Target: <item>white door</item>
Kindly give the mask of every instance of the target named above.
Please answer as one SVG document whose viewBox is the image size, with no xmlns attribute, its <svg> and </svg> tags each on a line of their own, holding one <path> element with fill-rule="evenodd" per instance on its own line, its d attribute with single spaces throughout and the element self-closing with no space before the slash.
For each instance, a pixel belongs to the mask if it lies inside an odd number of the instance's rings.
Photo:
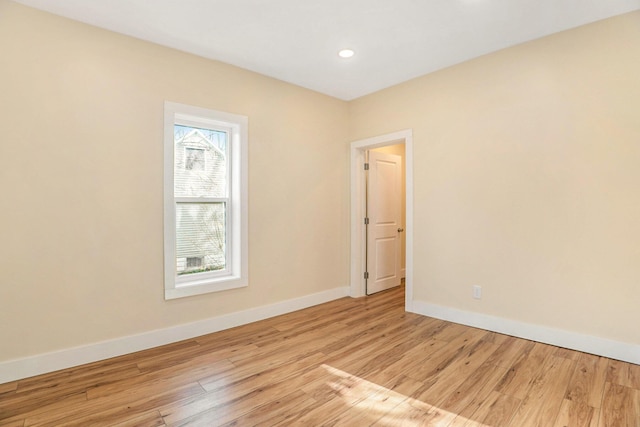
<svg viewBox="0 0 640 427">
<path fill-rule="evenodd" d="M 369 166 L 367 190 L 367 215 L 369 222 L 367 229 L 367 294 L 378 292 L 395 286 L 399 286 L 401 281 L 401 258 L 399 233 L 403 232 L 401 221 L 402 162 L 401 156 L 382 153 L 374 151 L 369 151 Z"/>
</svg>

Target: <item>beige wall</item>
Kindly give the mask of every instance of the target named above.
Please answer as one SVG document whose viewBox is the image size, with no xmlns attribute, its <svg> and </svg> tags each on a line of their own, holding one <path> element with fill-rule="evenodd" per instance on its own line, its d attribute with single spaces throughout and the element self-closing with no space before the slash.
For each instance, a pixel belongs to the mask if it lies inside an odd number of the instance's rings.
<svg viewBox="0 0 640 427">
<path fill-rule="evenodd" d="M 373 151 L 400 156 L 402 160 L 402 178 L 401 209 L 401 223 L 403 228 L 405 228 L 406 208 L 406 171 L 405 144 L 395 144 L 378 148 L 371 150 Z M 406 244 L 405 233 L 401 233 L 400 236 L 401 268 L 405 270 L 406 262 Z"/>
<path fill-rule="evenodd" d="M 48 352 L 173 326 L 338 288 L 348 286 L 348 184 L 347 103 L 244 70 L 108 32 L 0 0 L 0 197 L 0 273 L 0 361 Z M 249 116 L 250 284 L 248 288 L 170 301 L 163 300 L 163 102 L 167 100 Z"/>
<path fill-rule="evenodd" d="M 640 299 L 640 118 L 640 13 L 629 14 L 512 48 L 347 103 L 243 70 L 98 29 L 0 0 L 0 197 L 0 273 L 0 362 L 187 323 L 345 286 L 349 283 L 348 142 L 411 127 L 414 145 L 414 294 L 416 300 L 633 343 L 640 342 L 637 303 Z M 163 300 L 162 205 L 162 113 L 165 100 L 248 115 L 250 138 L 250 287 L 242 289 L 170 301 Z M 471 300 L 471 285 L 483 285 L 483 300 Z"/>
<path fill-rule="evenodd" d="M 636 344 L 640 343 L 638 312 L 640 288 L 640 13 L 635 12 L 508 49 L 402 84 L 350 103 L 350 141 L 412 127 L 414 150 L 414 296 L 417 301 Z M 483 300 L 472 300 L 471 285 L 483 286 Z"/>
</svg>

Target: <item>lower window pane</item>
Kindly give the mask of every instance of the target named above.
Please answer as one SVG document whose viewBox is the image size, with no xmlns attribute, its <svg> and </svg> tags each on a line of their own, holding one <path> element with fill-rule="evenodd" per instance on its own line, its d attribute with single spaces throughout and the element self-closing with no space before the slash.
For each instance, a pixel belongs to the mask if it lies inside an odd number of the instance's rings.
<svg viewBox="0 0 640 427">
<path fill-rule="evenodd" d="M 221 270 L 226 268 L 226 232 L 225 203 L 181 203 L 176 205 L 176 258 L 177 274 L 182 275 Z"/>
</svg>

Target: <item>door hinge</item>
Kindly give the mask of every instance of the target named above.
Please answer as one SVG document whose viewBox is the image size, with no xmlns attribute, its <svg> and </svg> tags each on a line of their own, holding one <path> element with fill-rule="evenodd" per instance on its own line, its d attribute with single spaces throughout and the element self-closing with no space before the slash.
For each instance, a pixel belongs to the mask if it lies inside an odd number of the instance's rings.
<svg viewBox="0 0 640 427">
<path fill-rule="evenodd" d="M 369 278 L 369 274 L 368 272 L 364 272 L 364 279 L 368 279 Z"/>
<path fill-rule="evenodd" d="M 364 219 L 364 223 L 365 225 L 369 225 L 369 221 L 370 222 L 368 217 L 365 217 Z"/>
<path fill-rule="evenodd" d="M 369 170 L 369 163 L 364 163 L 364 170 Z"/>
</svg>

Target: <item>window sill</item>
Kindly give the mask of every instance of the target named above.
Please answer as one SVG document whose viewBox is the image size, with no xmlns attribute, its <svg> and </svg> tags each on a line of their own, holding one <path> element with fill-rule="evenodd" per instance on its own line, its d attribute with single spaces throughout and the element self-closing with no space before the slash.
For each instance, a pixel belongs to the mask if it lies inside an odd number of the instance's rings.
<svg viewBox="0 0 640 427">
<path fill-rule="evenodd" d="M 165 289 L 165 300 L 177 299 L 180 298 L 217 292 L 245 287 L 247 286 L 247 281 L 237 276 L 226 276 L 220 278 L 195 281 L 182 284 L 170 289 Z"/>
</svg>

